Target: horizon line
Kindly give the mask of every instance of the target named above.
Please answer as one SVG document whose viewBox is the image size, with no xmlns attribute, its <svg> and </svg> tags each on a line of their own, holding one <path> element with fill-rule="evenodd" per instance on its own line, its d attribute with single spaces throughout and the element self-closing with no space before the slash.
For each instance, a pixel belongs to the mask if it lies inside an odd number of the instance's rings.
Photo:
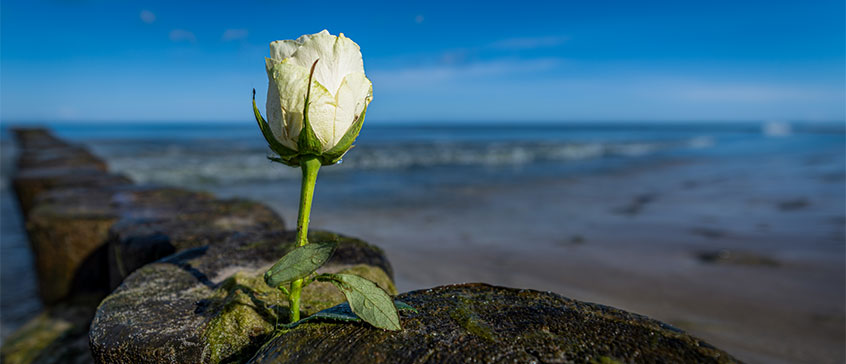
<svg viewBox="0 0 846 364">
<path fill-rule="evenodd" d="M 445 120 L 412 120 L 408 119 L 392 120 L 374 120 L 365 122 L 374 125 L 417 125 L 421 124 L 436 125 L 452 124 L 457 125 L 478 125 L 482 124 L 499 125 L 509 124 L 513 125 L 522 124 L 563 124 L 586 123 L 759 123 L 776 122 L 799 123 L 846 123 L 846 119 L 794 119 L 790 118 L 748 119 L 653 119 L 643 118 L 641 119 L 556 119 L 501 120 L 467 119 Z M 81 119 L 49 120 L 36 120 L 0 120 L 0 125 L 4 127 L 19 125 L 89 124 L 93 125 L 110 124 L 122 124 L 126 125 L 141 124 L 194 124 L 209 123 L 222 125 L 227 124 L 256 123 L 253 119 L 237 120 L 204 120 L 200 119 L 166 120 L 162 119 L 140 120 Z"/>
</svg>

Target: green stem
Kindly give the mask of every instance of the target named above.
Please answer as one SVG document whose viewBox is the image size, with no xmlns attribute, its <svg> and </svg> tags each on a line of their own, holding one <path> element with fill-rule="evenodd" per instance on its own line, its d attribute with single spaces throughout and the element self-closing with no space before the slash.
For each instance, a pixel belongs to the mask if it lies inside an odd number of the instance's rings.
<svg viewBox="0 0 846 364">
<path fill-rule="evenodd" d="M 299 321 L 300 315 L 300 300 L 302 289 L 302 279 L 299 279 L 292 282 L 290 286 L 289 304 L 290 306 L 290 323 L 293 323 Z"/>
<path fill-rule="evenodd" d="M 301 188 L 299 210 L 297 224 L 297 242 L 300 247 L 308 243 L 307 238 L 310 212 L 314 193 L 314 189 L 316 182 L 317 174 L 321 164 L 316 157 L 306 157 L 300 161 L 303 174 Z"/>
<path fill-rule="evenodd" d="M 303 246 L 309 243 L 307 239 L 310 213 L 318 171 L 322 163 L 313 156 L 302 158 L 300 163 L 303 174 L 301 187 L 300 200 L 297 224 L 297 234 L 296 241 L 299 246 Z M 299 279 L 292 282 L 290 286 L 289 305 L 291 312 L 290 322 L 295 322 L 299 320 L 300 312 L 300 300 L 303 284 L 303 279 Z"/>
</svg>

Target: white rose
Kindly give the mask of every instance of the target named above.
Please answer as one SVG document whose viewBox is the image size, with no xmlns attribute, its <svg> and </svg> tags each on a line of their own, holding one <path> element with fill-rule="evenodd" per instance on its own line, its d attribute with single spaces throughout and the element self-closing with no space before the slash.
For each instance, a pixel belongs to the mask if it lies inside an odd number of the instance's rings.
<svg viewBox="0 0 846 364">
<path fill-rule="evenodd" d="M 372 98 L 372 85 L 365 75 L 360 47 L 342 34 L 335 36 L 324 30 L 319 33 L 302 36 L 295 40 L 283 40 L 270 43 L 271 58 L 266 58 L 266 69 L 269 80 L 266 108 L 268 120 L 265 124 L 256 108 L 256 117 L 268 142 L 286 164 L 297 166 L 302 155 L 315 155 L 325 164 L 333 163 L 350 148 L 361 127 L 366 109 Z M 306 134 L 300 136 L 307 125 Z M 308 95 L 308 109 L 305 103 Z M 307 109 L 307 118 L 303 117 Z"/>
</svg>

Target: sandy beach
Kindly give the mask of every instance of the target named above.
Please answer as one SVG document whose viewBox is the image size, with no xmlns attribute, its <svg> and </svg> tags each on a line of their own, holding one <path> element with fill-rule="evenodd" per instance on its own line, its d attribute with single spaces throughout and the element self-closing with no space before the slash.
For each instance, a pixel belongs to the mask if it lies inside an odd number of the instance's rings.
<svg viewBox="0 0 846 364">
<path fill-rule="evenodd" d="M 385 248 L 394 266 L 400 291 L 458 282 L 481 282 L 551 291 L 573 298 L 600 303 L 636 312 L 676 325 L 751 363 L 781 363 L 800 362 L 839 363 L 844 361 L 844 195 L 842 170 L 831 172 L 843 155 L 821 154 L 801 156 L 755 156 L 723 163 L 718 169 L 702 160 L 678 161 L 593 175 L 477 186 L 429 188 L 425 194 L 387 201 L 356 199 L 340 205 L 327 202 L 334 183 L 332 174 L 324 176 L 313 215 L 313 225 L 362 238 Z M 295 193 L 287 193 L 264 199 L 289 219 L 295 216 Z M 240 188 L 235 192 L 222 189 L 215 192 L 260 198 Z"/>
</svg>

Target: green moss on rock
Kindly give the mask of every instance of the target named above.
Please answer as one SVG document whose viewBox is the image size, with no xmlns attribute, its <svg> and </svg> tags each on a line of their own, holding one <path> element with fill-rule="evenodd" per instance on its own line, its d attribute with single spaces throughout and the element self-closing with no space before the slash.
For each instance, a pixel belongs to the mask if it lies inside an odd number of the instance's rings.
<svg viewBox="0 0 846 364">
<path fill-rule="evenodd" d="M 450 317 L 458 323 L 464 329 L 471 334 L 489 341 L 494 342 L 498 341 L 491 327 L 483 320 L 479 317 L 474 308 L 474 303 L 470 298 L 463 296 L 457 296 L 457 303 L 452 310 L 449 311 Z"/>
<path fill-rule="evenodd" d="M 239 271 L 223 281 L 211 296 L 209 311 L 212 318 L 205 330 L 203 336 L 206 341 L 211 363 L 236 363 L 249 359 L 274 331 L 276 324 L 287 323 L 289 316 L 289 305 L 287 296 L 279 290 L 267 286 L 263 278 L 263 271 L 251 274 L 243 271 Z M 304 288 L 301 303 L 303 317 L 307 316 L 345 301 L 345 296 L 330 283 L 314 282 Z M 381 268 L 364 265 L 356 265 L 349 267 L 337 266 L 327 268 L 325 272 L 355 274 L 373 281 L 392 295 L 397 294 L 394 284 Z"/>
<path fill-rule="evenodd" d="M 42 205 L 35 208 L 32 212 L 26 226 L 34 256 L 40 294 L 45 303 L 52 304 L 66 297 L 74 291 L 74 282 L 82 282 L 78 289 L 105 291 L 106 281 L 105 255 L 98 250 L 106 243 L 109 229 L 117 219 L 107 211 L 93 208 L 89 209 L 83 206 L 68 206 Z"/>
<path fill-rule="evenodd" d="M 82 296 L 71 303 L 64 303 L 45 310 L 16 331 L 6 339 L 0 352 L 0 362 L 14 364 L 85 364 L 93 362 L 88 346 L 87 334 L 88 326 L 96 304 L 99 299 L 95 296 Z"/>
<path fill-rule="evenodd" d="M 605 306 L 576 301 L 551 293 L 491 286 L 483 284 L 461 284 L 399 294 L 398 299 L 416 308 L 417 312 L 400 312 L 403 330 L 394 332 L 376 329 L 362 324 L 326 322 L 309 322 L 282 333 L 267 343 L 248 363 L 259 364 L 296 362 L 321 363 L 463 363 L 468 362 L 497 363 L 527 362 L 548 363 L 692 362 L 699 363 L 736 363 L 734 358 L 702 341 L 668 325 L 645 317 Z"/>
<path fill-rule="evenodd" d="M 285 317 L 287 310 L 279 309 L 287 304 L 287 298 L 281 292 L 266 285 L 261 274 L 249 274 L 239 271 L 222 282 L 220 286 L 209 299 L 213 302 L 210 310 L 212 317 L 203 334 L 210 357 L 210 362 L 215 363 L 241 362 L 249 356 L 274 328 L 276 322 Z"/>
<path fill-rule="evenodd" d="M 42 354 L 44 349 L 70 331 L 73 325 L 69 322 L 64 320 L 51 319 L 47 313 L 42 313 L 26 324 L 12 336 L 6 340 L 0 352 L 3 363 L 12 364 L 28 364 L 33 363 L 38 356 Z"/>
<path fill-rule="evenodd" d="M 287 297 L 280 291 L 265 284 L 262 274 L 292 247 L 294 232 L 269 231 L 230 232 L 217 238 L 214 244 L 193 248 L 140 268 L 126 278 L 118 289 L 103 301 L 91 326 L 91 347 L 95 358 L 99 363 L 144 362 L 233 363 L 247 361 L 273 334 L 277 323 L 284 324 L 289 316 Z M 334 234 L 323 233 L 339 241 L 336 253 L 319 272 L 357 274 L 371 280 L 391 294 L 397 293 L 394 284 L 384 267 L 390 267 L 380 250 L 360 241 Z M 301 315 L 306 316 L 344 302 L 345 296 L 330 283 L 314 282 L 304 288 L 301 305 Z"/>
</svg>

